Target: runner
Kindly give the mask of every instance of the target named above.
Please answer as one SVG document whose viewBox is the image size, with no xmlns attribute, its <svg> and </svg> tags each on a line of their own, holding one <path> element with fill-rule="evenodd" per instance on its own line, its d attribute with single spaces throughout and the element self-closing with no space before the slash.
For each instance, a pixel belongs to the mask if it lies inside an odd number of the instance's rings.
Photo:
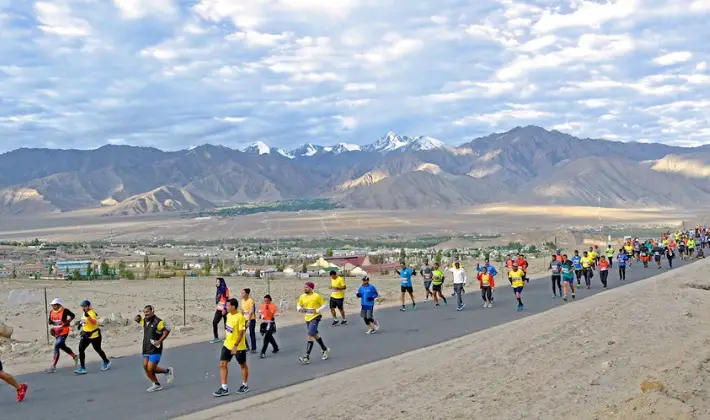
<svg viewBox="0 0 710 420">
<path fill-rule="evenodd" d="M 593 260 L 589 256 L 588 252 L 584 252 L 582 257 L 580 261 L 582 266 L 583 274 L 585 281 L 585 287 L 590 290 L 591 287 L 591 280 L 593 276 Z"/>
<path fill-rule="evenodd" d="M 221 387 L 212 394 L 216 397 L 221 397 L 229 395 L 228 384 L 228 365 L 232 358 L 236 355 L 236 361 L 241 366 L 242 380 L 242 384 L 236 392 L 242 395 L 250 391 L 247 384 L 249 374 L 247 362 L 247 356 L 246 333 L 248 320 L 243 314 L 238 311 L 238 303 L 237 299 L 233 298 L 228 301 L 227 306 L 228 313 L 226 327 L 226 335 L 223 346 L 220 353 L 220 371 Z"/>
<path fill-rule="evenodd" d="M 605 251 L 605 255 L 609 264 L 609 268 L 613 270 L 613 261 L 615 252 L 611 244 L 607 244 L 609 245 Z"/>
<path fill-rule="evenodd" d="M 272 297 L 268 294 L 264 296 L 263 304 L 259 307 L 260 319 L 263 321 L 260 326 L 260 331 L 263 337 L 263 343 L 260 355 L 260 358 L 265 358 L 266 351 L 270 343 L 272 346 L 272 353 L 275 354 L 279 352 L 279 347 L 274 337 L 276 331 L 275 316 L 277 315 L 278 309 L 272 302 Z"/>
<path fill-rule="evenodd" d="M 344 300 L 346 287 L 345 280 L 334 271 L 330 271 L 331 285 L 331 295 L 329 303 L 331 313 L 333 320 L 331 326 L 346 325 L 347 321 L 344 309 Z M 341 315 L 342 320 L 339 321 L 335 310 L 338 309 Z"/>
<path fill-rule="evenodd" d="M 310 356 L 315 340 L 322 349 L 322 360 L 327 360 L 329 357 L 329 350 L 325 345 L 318 331 L 318 326 L 322 318 L 321 313 L 329 306 L 320 294 L 314 292 L 315 285 L 311 281 L 304 284 L 304 293 L 298 298 L 297 308 L 298 312 L 303 313 L 307 328 L 308 338 L 306 352 L 305 356 L 300 357 L 299 360 L 304 364 L 310 364 Z"/>
<path fill-rule="evenodd" d="M 217 290 L 215 299 L 216 303 L 216 308 L 212 323 L 213 329 L 213 334 L 214 338 L 209 343 L 215 344 L 220 342 L 218 331 L 218 326 L 221 320 L 226 328 L 226 313 L 227 315 L 226 303 L 230 298 L 230 293 L 224 278 L 217 278 L 216 285 Z"/>
<path fill-rule="evenodd" d="M 573 257 L 572 256 L 571 261 L 575 270 L 576 278 L 578 287 L 581 286 L 581 279 L 583 272 L 583 270 L 581 262 L 581 258 L 579 255 L 579 251 L 575 249 Z"/>
<path fill-rule="evenodd" d="M 461 311 L 465 306 L 462 299 L 463 292 L 467 279 L 465 269 L 460 266 L 460 261 L 456 260 L 454 263 L 454 268 L 449 269 L 451 270 L 453 279 L 454 291 L 456 295 L 457 301 L 457 311 Z"/>
<path fill-rule="evenodd" d="M 630 267 L 632 263 L 631 257 L 632 259 L 633 253 L 633 246 L 630 242 L 626 242 L 623 248 L 627 256 L 627 263 Z"/>
<path fill-rule="evenodd" d="M 563 300 L 567 302 L 567 292 L 568 286 L 571 290 L 571 294 L 573 301 L 576 297 L 575 298 L 574 277 L 575 279 L 574 271 L 574 267 L 573 263 L 569 260 L 567 254 L 562 254 L 562 263 L 561 267 L 563 286 Z"/>
<path fill-rule="evenodd" d="M 250 288 L 244 288 L 241 293 L 241 297 L 242 313 L 247 321 L 247 327 L 249 332 L 250 344 L 247 344 L 247 351 L 253 353 L 257 353 L 256 342 L 256 305 L 254 301 L 250 296 Z"/>
<path fill-rule="evenodd" d="M 80 303 L 83 311 L 82 319 L 79 323 L 81 330 L 79 348 L 80 367 L 74 371 L 77 374 L 86 374 L 87 372 L 85 365 L 85 352 L 90 344 L 101 358 L 103 362 L 101 367 L 101 371 L 105 371 L 109 369 L 111 364 L 101 346 L 102 342 L 102 336 L 98 321 L 99 319 L 98 314 L 92 309 L 91 304 L 87 299 Z"/>
<path fill-rule="evenodd" d="M 527 282 L 528 280 L 527 273 L 528 263 L 524 255 L 523 254 L 519 254 L 517 259 L 516 262 L 518 266 L 518 267 L 523 273 L 523 280 Z"/>
<path fill-rule="evenodd" d="M 673 248 L 669 247 L 665 249 L 665 255 L 668 261 L 669 267 L 669 268 L 673 268 L 673 260 L 675 256 L 674 253 Z"/>
<path fill-rule="evenodd" d="M 55 339 L 55 343 L 54 348 L 52 364 L 45 372 L 50 373 L 56 372 L 56 367 L 59 360 L 60 351 L 64 351 L 73 359 L 76 369 L 79 363 L 79 358 L 66 344 L 66 340 L 71 330 L 71 322 L 75 317 L 74 313 L 68 309 L 63 307 L 61 298 L 56 298 L 51 302 L 52 310 L 50 313 L 48 321 L 51 326 L 50 333 Z"/>
<path fill-rule="evenodd" d="M 428 301 L 429 297 L 434 295 L 432 294 L 431 287 L 433 275 L 433 269 L 429 265 L 428 261 L 424 261 L 424 267 L 419 270 L 423 278 L 424 286 L 426 294 L 425 301 Z"/>
<path fill-rule="evenodd" d="M 495 284 L 494 275 L 490 274 L 487 267 L 483 267 L 481 271 L 477 276 L 477 277 L 481 291 L 481 295 L 484 302 L 484 308 L 492 308 L 493 304 L 493 300 L 492 293 L 495 289 Z"/>
<path fill-rule="evenodd" d="M 374 285 L 370 284 L 368 275 L 362 278 L 362 284 L 358 290 L 356 296 L 361 299 L 361 316 L 368 328 L 366 332 L 368 335 L 373 334 L 379 331 L 380 325 L 374 318 L 374 312 L 375 300 L 379 295 L 377 290 Z"/>
<path fill-rule="evenodd" d="M 654 260 L 656 263 L 659 270 L 662 268 L 661 265 L 661 259 L 663 252 L 664 254 L 664 250 L 660 245 L 656 245 L 653 249 L 653 254 Z"/>
<path fill-rule="evenodd" d="M 594 270 L 599 259 L 597 251 L 594 249 L 598 249 L 597 245 L 593 246 L 595 247 L 590 247 L 588 254 L 588 256 L 591 260 L 591 269 Z"/>
<path fill-rule="evenodd" d="M 515 263 L 512 270 L 509 274 L 509 280 L 514 291 L 516 298 L 518 302 L 517 311 L 521 311 L 525 309 L 521 297 L 525 282 L 523 273 Z"/>
<path fill-rule="evenodd" d="M 694 238 L 690 236 L 687 242 L 687 251 L 688 255 L 691 260 L 694 258 L 694 253 L 696 242 Z"/>
<path fill-rule="evenodd" d="M 135 322 L 143 326 L 143 337 L 142 348 L 143 368 L 146 375 L 153 384 L 146 391 L 150 393 L 162 390 L 163 388 L 155 374 L 165 374 L 168 385 L 172 383 L 174 378 L 174 369 L 170 367 L 164 369 L 158 366 L 162 355 L 164 341 L 169 335 L 171 330 L 165 321 L 155 315 L 153 305 L 146 305 L 143 311 L 143 317 L 139 314 L 134 318 Z"/>
<path fill-rule="evenodd" d="M 432 273 L 432 286 L 434 302 L 436 307 L 439 307 L 439 299 L 440 297 L 443 301 L 446 306 L 448 303 L 443 293 L 443 287 L 445 279 L 445 275 L 440 269 L 439 263 L 434 263 L 434 269 Z"/>
<path fill-rule="evenodd" d="M 401 262 L 401 267 L 399 270 L 395 270 L 397 274 L 401 277 L 401 305 L 400 311 L 406 311 L 405 302 L 405 294 L 408 293 L 412 302 L 412 309 L 416 311 L 416 304 L 413 293 L 413 286 L 411 277 L 416 274 L 413 269 L 406 267 L 405 262 Z"/>
<path fill-rule="evenodd" d="M 624 249 L 620 248 L 616 257 L 617 261 L 619 276 L 619 280 L 622 281 L 626 279 L 626 268 L 628 261 L 629 263 L 629 258 Z"/>
<path fill-rule="evenodd" d="M 2 361 L 0 359 L 0 379 L 7 383 L 9 385 L 16 389 L 16 398 L 17 402 L 22 402 L 26 395 L 28 388 L 27 384 L 22 383 L 18 383 L 16 379 L 11 375 L 5 372 L 3 369 Z"/>
<path fill-rule="evenodd" d="M 551 271 L 551 276 L 553 295 L 553 299 L 557 297 L 557 291 L 559 291 L 559 296 L 562 297 L 563 293 L 561 282 L 561 270 L 562 262 L 557 260 L 557 255 L 553 253 L 552 257 L 552 261 L 550 263 L 549 268 Z"/>
<path fill-rule="evenodd" d="M 642 263 L 644 268 L 648 268 L 649 256 L 648 251 L 645 245 L 640 248 L 640 259 Z"/>
<path fill-rule="evenodd" d="M 603 288 L 606 289 L 607 287 L 607 282 L 609 271 L 611 264 L 604 254 L 600 258 L 598 265 L 599 271 L 600 279 L 603 285 Z"/>
<path fill-rule="evenodd" d="M 681 260 L 685 260 L 686 258 L 686 245 L 685 238 L 681 237 L 678 241 L 678 250 L 679 256 Z"/>
</svg>

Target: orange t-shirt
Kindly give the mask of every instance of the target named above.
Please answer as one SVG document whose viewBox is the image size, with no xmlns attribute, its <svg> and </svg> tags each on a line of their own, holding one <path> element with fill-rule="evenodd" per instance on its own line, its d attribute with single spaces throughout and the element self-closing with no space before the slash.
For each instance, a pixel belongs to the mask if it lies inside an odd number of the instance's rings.
<svg viewBox="0 0 710 420">
<path fill-rule="evenodd" d="M 268 304 L 261 304 L 259 310 L 263 320 L 268 321 L 273 321 L 278 308 L 277 307 L 277 306 L 272 303 Z"/>
<path fill-rule="evenodd" d="M 604 271 L 608 270 L 609 265 L 609 261 L 607 260 L 600 260 L 597 265 L 598 266 L 600 271 Z"/>
</svg>

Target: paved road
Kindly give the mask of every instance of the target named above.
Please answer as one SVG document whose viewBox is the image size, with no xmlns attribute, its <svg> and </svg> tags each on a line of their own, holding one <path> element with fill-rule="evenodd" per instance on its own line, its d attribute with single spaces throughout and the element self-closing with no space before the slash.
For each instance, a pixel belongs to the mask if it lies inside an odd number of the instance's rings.
<svg viewBox="0 0 710 420">
<path fill-rule="evenodd" d="M 320 350 L 314 350 L 312 363 L 307 366 L 300 365 L 298 358 L 304 351 L 306 337 L 303 325 L 281 328 L 276 335 L 283 351 L 264 360 L 249 356 L 250 386 L 253 395 L 292 385 L 438 343 L 548 310 L 564 303 L 559 299 L 552 299 L 549 280 L 539 279 L 525 288 L 524 301 L 528 310 L 516 313 L 513 292 L 504 279 L 495 293 L 495 308 L 485 310 L 473 284 L 465 295 L 467 306 L 462 312 L 457 312 L 451 303 L 446 307 L 435 308 L 431 302 L 420 302 L 417 311 L 401 312 L 396 308 L 377 310 L 376 315 L 383 327 L 378 335 L 366 336 L 361 320 L 353 314 L 345 327 L 330 327 L 327 320 L 321 329 L 326 344 L 331 348 L 331 360 L 320 361 Z M 165 419 L 205 409 L 245 397 L 233 395 L 218 400 L 210 394 L 219 387 L 218 362 L 220 346 L 203 343 L 169 348 L 169 338 L 162 365 L 175 367 L 176 381 L 160 393 L 148 394 L 144 391 L 149 385 L 142 372 L 140 355 L 114 360 L 111 370 L 100 373 L 98 363 L 88 363 L 89 375 L 76 378 L 71 369 L 64 369 L 52 375 L 40 373 L 23 375 L 20 379 L 28 383 L 30 388 L 26 403 L 14 403 L 14 392 L 3 385 L 0 389 L 0 411 L 2 419 L 33 419 L 74 420 L 79 419 L 122 420 Z M 613 270 L 610 277 L 611 289 L 667 271 L 636 265 L 629 269 L 626 283 L 619 282 Z M 603 291 L 596 274 L 592 289 L 579 291 L 578 300 Z M 233 364 L 231 372 L 231 390 L 235 391 L 240 382 L 238 366 Z M 87 357 L 93 361 L 97 357 L 89 348 Z M 7 372 L 12 372 L 12 365 L 6 365 Z"/>
</svg>

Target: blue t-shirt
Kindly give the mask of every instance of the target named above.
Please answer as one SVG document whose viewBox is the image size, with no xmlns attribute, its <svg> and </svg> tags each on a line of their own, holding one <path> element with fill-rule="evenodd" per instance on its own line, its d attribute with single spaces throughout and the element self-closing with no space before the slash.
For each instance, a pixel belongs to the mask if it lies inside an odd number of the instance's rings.
<svg viewBox="0 0 710 420">
<path fill-rule="evenodd" d="M 577 270 L 581 270 L 582 269 L 581 260 L 581 256 L 576 255 L 572 257 L 571 260 L 575 269 Z"/>
<path fill-rule="evenodd" d="M 626 264 L 628 260 L 628 256 L 624 253 L 619 253 L 616 258 L 618 265 L 622 267 L 626 266 Z"/>
<path fill-rule="evenodd" d="M 362 309 L 372 309 L 375 304 L 375 300 L 378 296 L 378 292 L 374 285 L 368 284 L 367 286 L 363 285 L 360 286 L 357 293 L 361 300 L 361 305 Z"/>
<path fill-rule="evenodd" d="M 487 268 L 488 272 L 491 276 L 495 276 L 498 274 L 497 271 L 493 265 L 489 264 L 486 266 L 479 266 L 478 265 L 477 270 L 479 273 L 482 272 L 482 268 L 485 267 Z"/>
<path fill-rule="evenodd" d="M 402 286 L 407 287 L 412 287 L 412 282 L 411 278 L 413 274 L 413 270 L 410 268 L 406 268 L 401 270 L 400 269 L 401 284 Z"/>
</svg>

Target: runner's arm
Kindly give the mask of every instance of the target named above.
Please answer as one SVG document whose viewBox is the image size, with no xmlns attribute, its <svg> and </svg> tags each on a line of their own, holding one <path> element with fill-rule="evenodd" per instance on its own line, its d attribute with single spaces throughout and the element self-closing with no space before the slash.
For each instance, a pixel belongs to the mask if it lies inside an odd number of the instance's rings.
<svg viewBox="0 0 710 420">
<path fill-rule="evenodd" d="M 320 308 L 316 309 L 316 313 L 320 313 L 326 310 L 328 306 L 328 303 L 324 303 Z"/>
<path fill-rule="evenodd" d="M 75 314 L 68 309 L 64 308 L 63 318 L 65 318 L 61 321 L 63 322 L 64 326 L 69 326 L 71 325 L 71 321 L 75 318 Z"/>
</svg>

